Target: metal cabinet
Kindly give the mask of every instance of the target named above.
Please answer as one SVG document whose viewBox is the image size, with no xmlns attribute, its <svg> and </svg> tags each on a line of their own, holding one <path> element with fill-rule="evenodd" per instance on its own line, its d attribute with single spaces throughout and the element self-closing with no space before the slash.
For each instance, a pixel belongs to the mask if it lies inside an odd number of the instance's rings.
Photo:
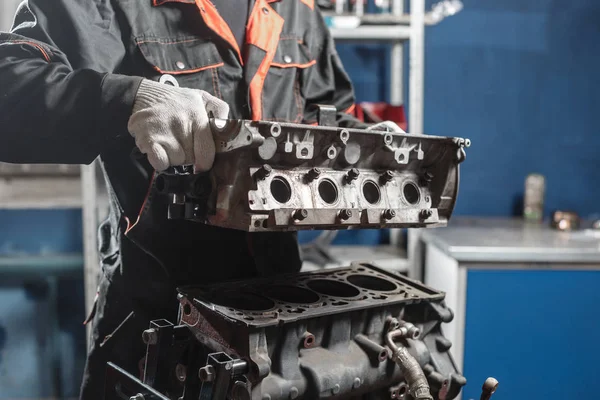
<svg viewBox="0 0 600 400">
<path fill-rule="evenodd" d="M 445 327 L 444 333 L 453 343 L 453 355 L 469 382 L 463 392 L 462 399 L 479 399 L 481 381 L 492 375 L 501 382 L 494 399 L 503 400 L 562 398 L 567 399 L 598 397 L 593 384 L 600 375 L 600 346 L 597 339 L 600 331 L 600 239 L 597 233 L 581 231 L 572 233 L 555 231 L 544 225 L 528 225 L 519 220 L 491 219 L 457 219 L 447 228 L 420 231 L 420 241 L 423 247 L 423 277 L 426 284 L 445 291 L 447 304 L 455 312 L 454 320 Z"/>
</svg>

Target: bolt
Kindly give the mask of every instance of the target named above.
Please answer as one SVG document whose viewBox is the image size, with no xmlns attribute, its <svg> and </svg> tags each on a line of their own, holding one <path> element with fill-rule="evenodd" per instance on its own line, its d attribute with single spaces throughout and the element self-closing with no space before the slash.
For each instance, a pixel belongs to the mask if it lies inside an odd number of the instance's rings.
<svg viewBox="0 0 600 400">
<path fill-rule="evenodd" d="M 396 217 L 396 211 L 392 209 L 387 209 L 383 212 L 383 216 L 386 220 L 390 220 Z"/>
<path fill-rule="evenodd" d="M 181 364 L 177 364 L 175 369 L 175 373 L 177 378 L 180 382 L 185 382 L 185 381 L 187 377 L 187 369 L 185 365 Z"/>
<path fill-rule="evenodd" d="M 143 400 L 145 399 L 143 395 L 144 394 L 139 393 L 135 395 L 130 397 L 130 400 Z"/>
<path fill-rule="evenodd" d="M 361 382 L 362 383 L 360 378 L 358 377 L 357 376 L 354 380 L 353 384 L 353 388 L 357 389 L 361 386 Z"/>
<path fill-rule="evenodd" d="M 353 168 L 348 171 L 347 176 L 346 178 L 348 183 L 350 183 L 355 180 L 357 179 L 360 174 L 359 170 L 355 168 Z"/>
<path fill-rule="evenodd" d="M 386 183 L 390 182 L 393 178 L 393 174 L 391 171 L 387 171 L 383 173 L 380 178 L 381 184 L 385 185 Z"/>
<path fill-rule="evenodd" d="M 293 212 L 292 216 L 295 220 L 300 221 L 301 221 L 305 220 L 308 216 L 308 211 L 305 209 L 298 209 Z"/>
<path fill-rule="evenodd" d="M 149 345 L 156 345 L 158 340 L 158 333 L 156 329 L 153 328 L 145 330 L 142 334 L 142 337 L 144 344 Z"/>
<path fill-rule="evenodd" d="M 499 383 L 498 382 L 495 378 L 491 377 L 487 378 L 482 387 L 482 391 L 481 398 L 483 400 L 489 400 L 493 394 L 494 394 L 497 389 Z"/>
<path fill-rule="evenodd" d="M 227 370 L 228 371 L 232 369 L 233 365 L 231 362 L 229 362 L 225 364 L 225 370 Z"/>
<path fill-rule="evenodd" d="M 338 384 L 336 384 L 333 388 L 332 390 L 333 394 L 338 394 L 340 390 L 340 385 Z"/>
<path fill-rule="evenodd" d="M 351 218 L 353 214 L 351 210 L 347 209 L 344 209 L 339 211 L 339 218 L 344 221 L 345 221 Z"/>
<path fill-rule="evenodd" d="M 422 209 L 420 213 L 420 217 L 424 220 L 428 219 L 429 218 L 433 215 L 433 211 L 429 209 Z"/>
<path fill-rule="evenodd" d="M 311 168 L 306 175 L 307 181 L 312 181 L 316 179 L 320 176 L 321 172 L 322 171 L 318 168 Z"/>
<path fill-rule="evenodd" d="M 201 381 L 206 382 L 210 382 L 214 381 L 215 377 L 215 370 L 213 366 L 211 365 L 207 365 L 199 369 L 198 376 Z"/>
<path fill-rule="evenodd" d="M 260 169 L 255 172 L 255 178 L 259 180 L 263 180 L 271 174 L 272 170 L 273 170 L 271 166 L 267 164 L 264 164 Z"/>
<path fill-rule="evenodd" d="M 389 316 L 386 319 L 387 324 L 388 322 L 388 331 L 390 331 L 398 329 L 400 326 L 400 325 L 399 321 L 395 318 L 391 316 Z"/>
<path fill-rule="evenodd" d="M 272 398 L 270 394 L 265 394 L 262 396 L 262 400 L 271 400 Z"/>
<path fill-rule="evenodd" d="M 291 387 L 289 397 L 291 399 L 296 399 L 298 397 L 299 393 L 298 389 L 295 387 Z"/>
</svg>

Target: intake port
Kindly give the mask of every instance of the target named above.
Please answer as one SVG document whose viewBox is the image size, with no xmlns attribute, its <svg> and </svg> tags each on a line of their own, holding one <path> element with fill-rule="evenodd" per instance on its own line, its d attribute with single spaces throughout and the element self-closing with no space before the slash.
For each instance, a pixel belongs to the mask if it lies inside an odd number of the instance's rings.
<svg viewBox="0 0 600 400">
<path fill-rule="evenodd" d="M 363 185 L 362 189 L 363 195 L 367 202 L 373 205 L 378 204 L 381 198 L 381 194 L 380 190 L 378 186 L 375 182 L 371 181 L 366 181 Z"/>
<path fill-rule="evenodd" d="M 322 279 L 318 279 L 307 283 L 308 287 L 318 293 L 325 295 L 337 297 L 342 297 L 347 298 L 354 297 L 360 294 L 360 291 L 356 288 L 348 284 L 331 280 Z"/>
<path fill-rule="evenodd" d="M 359 275 L 351 275 L 347 277 L 348 282 L 358 287 L 371 290 L 377 291 L 388 292 L 396 290 L 398 286 L 394 283 L 384 279 L 373 276 L 365 275 L 357 274 Z"/>
<path fill-rule="evenodd" d="M 408 182 L 404 185 L 403 190 L 403 194 L 405 199 L 409 204 L 414 205 L 418 204 L 420 201 L 420 191 L 418 187 L 413 183 L 412 182 Z"/>
<path fill-rule="evenodd" d="M 333 204 L 337 201 L 338 197 L 338 190 L 334 182 L 329 179 L 323 179 L 318 186 L 318 191 L 321 198 L 325 203 L 329 204 Z"/>
<path fill-rule="evenodd" d="M 290 201 L 292 193 L 291 187 L 287 180 L 280 176 L 276 176 L 271 180 L 270 188 L 271 194 L 276 201 L 280 203 L 284 204 Z"/>
<path fill-rule="evenodd" d="M 273 301 L 265 297 L 253 293 L 233 291 L 228 291 L 216 293 L 207 300 L 224 307 L 247 311 L 266 311 L 271 309 L 276 305 Z"/>
<path fill-rule="evenodd" d="M 289 285 L 269 286 L 264 292 L 265 295 L 271 298 L 285 303 L 302 304 L 310 304 L 318 302 L 320 300 L 320 296 L 310 290 L 295 286 Z"/>
</svg>

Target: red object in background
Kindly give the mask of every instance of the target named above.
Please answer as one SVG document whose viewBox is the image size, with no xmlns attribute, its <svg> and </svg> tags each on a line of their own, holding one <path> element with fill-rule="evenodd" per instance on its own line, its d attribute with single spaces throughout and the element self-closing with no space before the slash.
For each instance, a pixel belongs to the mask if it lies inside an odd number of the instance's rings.
<svg viewBox="0 0 600 400">
<path fill-rule="evenodd" d="M 391 121 L 397 124 L 402 129 L 406 131 L 407 129 L 407 123 L 404 106 L 395 106 L 382 102 L 373 103 L 363 102 L 356 105 L 353 115 L 360 120 L 367 123 L 375 123 L 385 121 Z"/>
</svg>

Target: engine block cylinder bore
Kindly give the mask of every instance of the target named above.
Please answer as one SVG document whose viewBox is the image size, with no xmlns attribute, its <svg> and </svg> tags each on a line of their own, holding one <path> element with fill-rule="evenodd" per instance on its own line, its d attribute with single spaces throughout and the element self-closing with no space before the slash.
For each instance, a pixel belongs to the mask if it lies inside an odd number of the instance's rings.
<svg viewBox="0 0 600 400">
<path fill-rule="evenodd" d="M 320 296 L 316 293 L 310 290 L 296 286 L 290 285 L 279 285 L 266 288 L 263 293 L 270 298 L 286 303 L 301 304 L 314 304 L 320 300 Z"/>
<path fill-rule="evenodd" d="M 217 292 L 207 300 L 224 307 L 248 311 L 264 311 L 272 309 L 275 305 L 273 301 L 267 298 L 257 294 L 247 292 L 231 291 L 226 291 L 222 292 Z"/>
<path fill-rule="evenodd" d="M 337 202 L 338 198 L 338 190 L 334 182 L 329 179 L 323 179 L 318 186 L 318 191 L 321 198 L 325 203 L 329 204 L 333 204 Z"/>
<path fill-rule="evenodd" d="M 280 203 L 284 204 L 290 201 L 292 194 L 292 190 L 290 185 L 287 180 L 283 177 L 279 176 L 275 176 L 271 181 L 270 188 L 271 194 L 276 201 Z"/>
<path fill-rule="evenodd" d="M 355 287 L 345 283 L 332 280 L 324 279 L 318 279 L 308 282 L 307 285 L 308 287 L 318 293 L 329 296 L 336 297 L 350 298 L 358 296 L 361 292 Z"/>
<path fill-rule="evenodd" d="M 374 205 L 379 203 L 381 199 L 381 192 L 378 185 L 374 182 L 370 180 L 363 182 L 362 191 L 363 195 L 366 201 Z"/>
<path fill-rule="evenodd" d="M 378 277 L 366 275 L 359 274 L 357 275 L 351 275 L 347 277 L 348 282 L 363 289 L 367 289 L 376 291 L 389 292 L 396 290 L 398 287 L 395 283 Z"/>
<path fill-rule="evenodd" d="M 411 182 L 408 182 L 404 184 L 403 189 L 403 194 L 404 198 L 409 204 L 414 205 L 418 204 L 420 201 L 421 195 L 419 189 L 416 184 L 415 184 Z"/>
</svg>

